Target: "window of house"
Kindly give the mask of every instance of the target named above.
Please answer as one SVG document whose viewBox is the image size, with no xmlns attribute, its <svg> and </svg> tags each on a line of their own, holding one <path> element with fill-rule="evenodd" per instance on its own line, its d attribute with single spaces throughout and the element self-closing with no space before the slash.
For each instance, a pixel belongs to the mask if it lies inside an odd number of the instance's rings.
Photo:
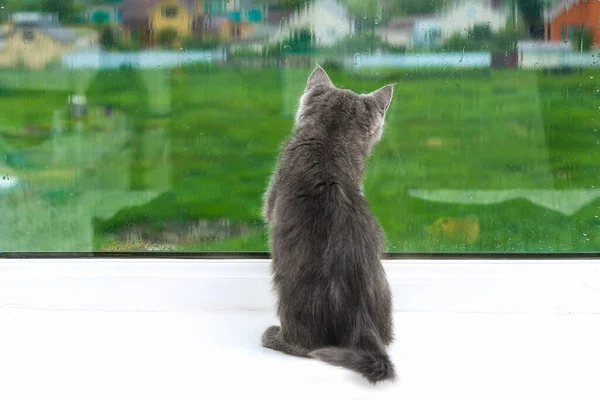
<svg viewBox="0 0 600 400">
<path fill-rule="evenodd" d="M 163 8 L 163 16 L 167 17 L 168 18 L 174 18 L 177 16 L 178 12 L 178 10 L 176 6 L 167 6 Z"/>
<path fill-rule="evenodd" d="M 567 27 L 564 25 L 562 25 L 561 28 L 561 39 L 564 41 L 568 40 L 567 39 Z"/>
<path fill-rule="evenodd" d="M 335 10 L 316 1 L 308 13 L 300 3 L 267 2 L 261 19 L 245 22 L 243 41 L 237 25 L 232 30 L 221 1 L 206 1 L 204 8 L 188 10 L 197 19 L 210 11 L 211 23 L 197 32 L 179 25 L 177 32 L 148 28 L 148 21 L 129 21 L 127 11 L 120 29 L 103 32 L 100 26 L 83 26 L 65 21 L 46 31 L 55 43 L 74 43 L 82 38 L 97 38 L 99 43 L 110 43 L 100 57 L 91 57 L 93 47 L 51 46 L 44 48 L 5 46 L 11 57 L 0 58 L 0 252 L 265 252 L 269 250 L 268 233 L 261 216 L 263 195 L 276 163 L 281 144 L 293 130 L 296 111 L 307 77 L 317 62 L 325 68 L 338 86 L 366 94 L 388 83 L 398 83 L 386 120 L 382 139 L 374 148 L 365 172 L 363 191 L 385 234 L 388 253 L 507 254 L 599 253 L 600 247 L 600 136 L 598 117 L 600 78 L 595 54 L 583 51 L 572 56 L 554 43 L 541 45 L 543 33 L 533 37 L 507 14 L 496 19 L 509 22 L 485 35 L 464 34 L 464 24 L 455 22 L 456 13 L 471 26 L 485 25 L 487 13 L 451 6 L 444 1 L 411 2 L 379 12 L 364 0 L 337 4 Z M 409 26 L 445 27 L 430 31 L 429 40 L 411 40 Z M 177 6 L 162 7 L 164 17 L 179 17 Z M 572 33 L 567 26 L 558 27 L 564 40 Z M 23 30 L 23 40 L 33 40 L 33 30 Z M 336 26 L 335 33 L 317 29 Z"/>
</svg>

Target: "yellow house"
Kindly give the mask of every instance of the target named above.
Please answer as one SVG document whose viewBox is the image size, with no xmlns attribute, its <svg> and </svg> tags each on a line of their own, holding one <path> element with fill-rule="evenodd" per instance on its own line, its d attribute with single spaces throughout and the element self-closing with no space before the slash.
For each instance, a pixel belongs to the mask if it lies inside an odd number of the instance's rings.
<svg viewBox="0 0 600 400">
<path fill-rule="evenodd" d="M 161 32 L 167 29 L 171 29 L 177 32 L 177 41 L 191 34 L 192 20 L 195 13 L 190 2 L 185 2 L 181 0 L 163 0 L 156 3 L 150 11 L 150 24 L 151 28 L 154 33 L 154 41 L 156 42 Z"/>
<path fill-rule="evenodd" d="M 144 45 L 152 46 L 159 43 L 160 36 L 165 30 L 170 29 L 177 33 L 173 43 L 179 43 L 183 37 L 198 36 L 203 32 L 213 32 L 223 39 L 229 39 L 236 35 L 236 23 L 228 19 L 227 14 L 235 9 L 238 4 L 238 0 L 130 0 L 123 3 L 123 18 L 126 35 L 130 40 L 134 40 L 134 35 Z"/>
<path fill-rule="evenodd" d="M 37 23 L 33 20 L 26 23 L 16 23 L 2 27 L 0 34 L 0 67 L 24 67 L 32 69 L 40 69 L 54 61 L 59 61 L 63 54 L 79 49 L 96 45 L 98 37 L 96 32 L 86 29 L 74 29 L 61 26 L 56 23 Z"/>
</svg>

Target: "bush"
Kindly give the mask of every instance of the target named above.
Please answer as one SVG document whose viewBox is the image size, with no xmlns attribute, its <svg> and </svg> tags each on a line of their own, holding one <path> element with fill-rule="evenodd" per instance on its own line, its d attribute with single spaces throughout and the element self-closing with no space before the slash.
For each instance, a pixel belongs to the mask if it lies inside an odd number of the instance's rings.
<svg viewBox="0 0 600 400">
<path fill-rule="evenodd" d="M 593 35 L 591 31 L 587 28 L 581 28 L 576 31 L 571 39 L 572 46 L 575 51 L 587 51 L 591 50 L 593 43 Z"/>
<path fill-rule="evenodd" d="M 448 51 L 480 51 L 503 52 L 511 52 L 516 51 L 518 40 L 522 37 L 522 33 L 518 30 L 506 29 L 496 33 L 493 33 L 488 25 L 476 25 L 468 31 L 466 36 L 459 33 L 454 34 L 442 45 L 442 49 Z"/>
<path fill-rule="evenodd" d="M 110 50 L 118 48 L 119 44 L 117 39 L 114 33 L 112 28 L 110 26 L 106 26 L 102 29 L 99 41 L 102 48 L 105 49 L 110 49 Z"/>
<path fill-rule="evenodd" d="M 186 37 L 182 39 L 182 48 L 189 50 L 195 49 L 196 50 L 209 50 L 217 48 L 223 42 L 217 37 L 210 37 L 203 39 L 196 38 L 192 37 Z"/>
<path fill-rule="evenodd" d="M 326 51 L 327 53 L 342 54 L 371 53 L 379 49 L 383 51 L 398 53 L 402 53 L 406 52 L 406 48 L 402 46 L 393 45 L 383 41 L 380 37 L 367 34 L 362 34 L 356 35 L 347 36 L 343 39 L 339 41 Z"/>
<path fill-rule="evenodd" d="M 284 53 L 304 53 L 309 52 L 312 50 L 315 40 L 315 36 L 308 28 L 304 28 L 293 31 L 287 39 L 283 41 L 282 45 Z"/>
<path fill-rule="evenodd" d="M 321 66 L 326 70 L 329 71 L 338 71 L 343 70 L 344 66 L 342 62 L 337 60 L 332 59 L 328 59 L 328 60 L 323 61 Z"/>
<path fill-rule="evenodd" d="M 157 34 L 157 44 L 162 47 L 172 47 L 178 38 L 178 34 L 176 30 L 172 28 L 166 28 L 161 30 Z"/>
<path fill-rule="evenodd" d="M 469 30 L 468 36 L 476 41 L 489 40 L 493 37 L 493 33 L 489 24 L 480 24 L 472 26 L 474 27 Z"/>
</svg>

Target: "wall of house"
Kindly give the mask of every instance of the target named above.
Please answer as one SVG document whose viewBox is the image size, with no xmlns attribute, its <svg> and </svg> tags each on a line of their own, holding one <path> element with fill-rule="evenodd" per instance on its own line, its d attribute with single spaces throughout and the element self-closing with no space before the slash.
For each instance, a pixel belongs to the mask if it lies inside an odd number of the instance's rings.
<svg viewBox="0 0 600 400">
<path fill-rule="evenodd" d="M 56 40 L 41 30 L 37 28 L 32 29 L 34 35 L 32 40 L 23 40 L 23 33 L 24 29 L 16 27 L 10 36 L 4 38 L 4 46 L 0 48 L 0 67 L 14 67 L 20 65 L 33 69 L 39 69 L 45 67 L 49 62 L 61 60 L 61 56 L 67 53 L 82 49 L 97 47 L 98 37 L 98 33 L 94 31 L 90 31 L 81 35 L 76 41 L 65 43 Z"/>
<path fill-rule="evenodd" d="M 392 45 L 397 46 L 412 47 L 412 30 L 388 29 L 381 29 L 376 31 L 376 34 L 384 41 Z"/>
<path fill-rule="evenodd" d="M 489 24 L 493 31 L 498 31 L 504 28 L 510 15 L 506 8 L 493 8 L 489 2 L 478 3 L 470 1 L 471 2 L 460 2 L 453 6 L 447 8 L 444 12 L 440 22 L 440 26 L 442 31 L 442 37 L 447 38 L 456 33 L 462 33 L 466 34 L 469 28 L 479 24 Z"/>
<path fill-rule="evenodd" d="M 318 46 L 327 46 L 333 44 L 337 41 L 353 33 L 354 33 L 353 26 L 354 26 L 353 21 L 347 14 L 339 14 L 334 10 L 326 8 L 320 8 L 314 7 L 312 11 L 312 28 Z"/>
<path fill-rule="evenodd" d="M 0 66 L 5 67 L 13 67 L 22 64 L 31 69 L 38 69 L 43 67 L 53 60 L 58 59 L 63 53 L 74 49 L 74 44 L 64 44 L 55 40 L 37 29 L 33 29 L 34 39 L 25 41 L 23 39 L 23 29 L 17 28 L 13 33 L 6 41 L 6 45 L 3 50 L 0 50 Z"/>
<path fill-rule="evenodd" d="M 160 31 L 171 28 L 177 31 L 179 38 L 191 35 L 191 23 L 192 19 L 190 13 L 186 7 L 182 6 L 175 0 L 165 0 L 160 2 L 150 10 L 150 19 L 152 27 L 152 31 L 155 39 Z M 165 7 L 177 7 L 177 14 L 173 17 L 168 17 L 162 14 Z"/>
<path fill-rule="evenodd" d="M 318 46 L 327 46 L 332 44 L 341 39 L 354 33 L 354 21 L 348 14 L 343 7 L 331 0 L 315 0 L 311 5 L 296 12 L 282 22 L 281 29 L 276 30 L 273 35 L 269 38 L 269 42 L 277 42 L 288 38 L 292 32 L 304 28 L 309 28 L 315 36 Z"/>
<path fill-rule="evenodd" d="M 550 25 L 550 39 L 553 41 L 559 41 L 563 40 L 562 34 L 563 26 L 565 30 L 565 39 L 569 40 L 568 29 L 568 25 L 583 25 L 592 30 L 594 38 L 594 44 L 596 48 L 600 43 L 600 2 L 596 1 L 581 1 L 565 12 L 563 12 L 553 19 Z"/>
</svg>

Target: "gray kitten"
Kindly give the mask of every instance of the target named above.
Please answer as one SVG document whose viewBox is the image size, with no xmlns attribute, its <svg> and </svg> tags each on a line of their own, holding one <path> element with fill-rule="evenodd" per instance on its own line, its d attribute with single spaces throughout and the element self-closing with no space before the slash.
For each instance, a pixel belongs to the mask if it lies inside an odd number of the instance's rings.
<svg viewBox="0 0 600 400">
<path fill-rule="evenodd" d="M 292 355 L 319 359 L 334 365 L 348 368 L 361 374 L 371 382 L 395 378 L 394 366 L 385 349 L 393 341 L 392 301 L 390 288 L 380 261 L 383 234 L 363 195 L 361 182 L 366 161 L 375 143 L 380 139 L 386 113 L 392 98 L 393 85 L 386 86 L 370 94 L 358 94 L 335 87 L 324 70 L 318 66 L 310 76 L 297 113 L 294 134 L 285 144 L 265 197 L 264 216 L 269 225 L 272 260 L 272 282 L 278 298 L 277 312 L 282 327 L 271 326 L 262 335 L 262 346 Z"/>
</svg>

